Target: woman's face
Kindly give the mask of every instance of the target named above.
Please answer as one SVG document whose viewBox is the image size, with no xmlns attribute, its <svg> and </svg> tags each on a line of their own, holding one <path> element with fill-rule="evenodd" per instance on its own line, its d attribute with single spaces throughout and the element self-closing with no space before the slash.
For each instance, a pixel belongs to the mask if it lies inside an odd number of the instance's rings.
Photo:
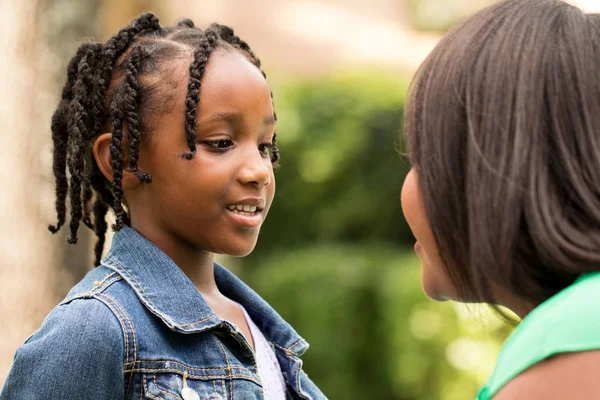
<svg viewBox="0 0 600 400">
<path fill-rule="evenodd" d="M 418 183 L 418 178 L 416 170 L 414 168 L 409 171 L 404 182 L 401 193 L 401 205 L 406 219 L 412 232 L 416 239 L 415 247 L 415 251 L 420 259 L 422 266 L 422 282 L 423 288 L 428 297 L 440 301 L 457 298 L 457 293 L 445 271 L 436 243 L 427 218 Z"/>
</svg>

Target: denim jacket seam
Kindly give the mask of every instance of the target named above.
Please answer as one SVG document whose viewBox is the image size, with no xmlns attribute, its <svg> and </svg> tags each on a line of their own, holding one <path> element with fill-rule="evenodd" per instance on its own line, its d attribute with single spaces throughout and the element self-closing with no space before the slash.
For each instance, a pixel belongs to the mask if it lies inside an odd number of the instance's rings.
<svg viewBox="0 0 600 400">
<path fill-rule="evenodd" d="M 228 375 L 232 375 L 231 366 L 229 362 L 229 358 L 225 349 L 223 345 L 220 340 L 217 339 L 217 343 L 218 343 L 225 357 L 227 368 Z M 230 391 L 231 397 L 233 400 L 233 379 L 230 379 Z"/>
<path fill-rule="evenodd" d="M 213 380 L 215 379 L 228 380 L 232 381 L 234 378 L 238 378 L 248 380 L 253 382 L 257 384 L 257 385 L 261 385 L 251 372 L 249 374 L 233 373 L 230 372 L 222 374 L 206 375 L 202 375 L 192 374 L 188 373 L 187 378 L 191 379 L 202 380 Z M 133 368 L 126 371 L 128 373 L 139 372 L 143 375 L 159 373 L 171 373 L 181 375 L 184 373 L 182 370 L 173 368 Z M 222 370 L 227 370 L 224 368 L 219 368 Z"/>
<path fill-rule="evenodd" d="M 221 383 L 222 395 L 225 400 L 227 398 L 227 394 L 225 384 L 225 380 L 221 380 Z M 216 389 L 216 383 L 213 381 L 215 388 Z M 218 390 L 214 390 L 216 391 Z"/>
<path fill-rule="evenodd" d="M 287 356 L 292 357 L 299 357 L 297 352 L 290 350 L 300 342 L 305 340 L 303 339 L 299 339 L 290 346 L 286 348 L 278 344 L 277 342 L 271 341 L 269 342 L 277 348 L 283 351 Z"/>
<path fill-rule="evenodd" d="M 89 290 L 85 292 L 79 293 L 74 294 L 60 302 L 59 305 L 64 305 L 78 299 L 93 298 L 97 293 L 101 293 L 114 283 L 122 279 L 123 278 L 114 271 L 104 277 L 102 281 L 96 282 L 94 287 Z"/>
<path fill-rule="evenodd" d="M 295 372 L 296 376 L 296 380 L 298 383 L 298 393 L 300 396 L 304 396 L 304 400 L 313 400 L 313 397 L 302 389 L 302 383 L 300 377 L 301 373 L 303 372 L 302 369 L 302 363 L 300 363 L 302 362 L 296 363 L 295 367 L 296 371 Z"/>
<path fill-rule="evenodd" d="M 294 368 L 293 372 L 298 383 L 298 395 L 303 396 L 307 400 L 311 400 L 314 398 L 303 390 L 302 391 L 300 375 L 303 371 L 302 370 L 302 363 L 300 359 L 299 362 L 294 362 Z M 299 359 L 298 355 L 292 351 L 290 349 L 298 344 L 300 342 L 305 340 L 303 339 L 299 339 L 288 348 L 285 348 L 279 345 L 275 342 L 271 341 L 272 344 L 283 351 L 284 351 L 285 355 L 291 358 Z M 286 379 L 286 383 L 290 384 L 289 380 Z"/>
<path fill-rule="evenodd" d="M 168 396 L 168 397 L 172 397 L 176 399 L 174 400 L 179 400 L 180 398 L 177 394 L 168 390 L 164 390 L 159 387 L 157 380 L 156 373 L 153 373 L 152 376 L 153 376 L 154 384 L 156 388 L 159 392 L 164 394 Z M 146 384 L 146 380 L 144 380 L 145 385 Z"/>
<path fill-rule="evenodd" d="M 135 332 L 135 329 L 131 320 L 121 305 L 112 297 L 105 293 L 98 293 L 95 297 L 102 301 L 100 297 L 105 298 L 115 306 L 118 310 L 117 312 L 113 311 L 117 317 L 117 318 L 125 320 L 126 324 L 121 325 L 123 330 L 124 336 L 126 341 L 129 341 L 129 333 L 131 333 L 131 341 L 133 344 L 133 351 L 132 360 L 130 361 L 129 351 L 126 351 L 126 359 L 123 368 L 125 371 L 125 367 L 130 364 L 134 364 L 137 359 L 137 340 Z M 130 374 L 127 386 L 126 393 L 126 398 L 130 392 L 133 378 L 133 374 Z"/>
<path fill-rule="evenodd" d="M 157 397 L 156 398 L 153 394 L 152 395 L 148 389 L 147 384 L 146 377 L 145 374 L 142 378 L 142 385 L 139 385 L 143 388 L 143 392 L 141 390 L 140 397 L 141 399 L 144 391 L 146 395 L 146 396 L 151 399 L 158 400 L 164 400 Z"/>
<path fill-rule="evenodd" d="M 129 346 L 128 335 L 124 332 L 126 332 L 126 329 L 125 324 L 123 320 L 108 302 L 100 298 L 96 297 L 91 297 L 93 298 L 104 304 L 115 316 L 118 320 L 123 334 L 124 340 L 124 350 L 126 359 L 128 358 L 129 350 Z M 124 360 L 124 364 L 126 364 L 126 360 Z"/>
<path fill-rule="evenodd" d="M 145 362 L 158 363 L 167 363 L 175 365 L 180 368 L 181 374 L 185 371 L 191 372 L 192 371 L 202 372 L 203 371 L 220 371 L 235 370 L 244 371 L 251 375 L 255 374 L 251 370 L 245 367 L 240 366 L 226 367 L 217 367 L 207 368 L 197 367 L 193 367 L 181 362 L 168 359 L 158 359 L 160 360 L 153 359 L 151 360 L 137 359 L 135 363 L 140 364 Z M 147 369 L 149 370 L 156 369 L 158 368 L 137 367 L 137 369 L 134 364 L 128 371 L 137 370 Z M 169 368 L 172 370 L 178 370 L 175 368 Z"/>
<path fill-rule="evenodd" d="M 127 363 L 134 363 L 137 359 L 137 341 L 134 327 L 132 322 L 123 308 L 114 298 L 105 293 L 100 293 L 96 295 L 96 297 L 100 296 L 105 297 L 115 305 L 119 310 L 123 317 L 126 321 L 128 326 L 129 326 L 133 341 L 133 358 L 131 362 L 128 361 Z"/>
<path fill-rule="evenodd" d="M 127 275 L 132 281 L 141 291 L 140 295 L 143 296 L 144 300 L 147 301 L 154 311 L 158 312 L 157 308 L 149 297 L 144 288 L 138 280 L 118 261 L 113 258 L 109 255 L 107 255 L 106 258 L 116 265 L 119 269 L 121 271 Z"/>
<path fill-rule="evenodd" d="M 294 355 L 298 356 L 298 352 L 293 350 L 292 349 L 298 345 L 302 343 L 302 344 L 306 344 L 306 343 L 305 339 L 301 338 L 299 338 L 299 339 L 288 347 L 288 350 L 293 353 L 294 353 Z"/>
<path fill-rule="evenodd" d="M 189 323 L 185 324 L 178 324 L 178 326 L 182 327 L 186 327 L 203 323 L 207 321 L 216 317 L 218 318 L 218 316 L 217 314 L 213 314 L 203 319 L 196 322 Z"/>
</svg>

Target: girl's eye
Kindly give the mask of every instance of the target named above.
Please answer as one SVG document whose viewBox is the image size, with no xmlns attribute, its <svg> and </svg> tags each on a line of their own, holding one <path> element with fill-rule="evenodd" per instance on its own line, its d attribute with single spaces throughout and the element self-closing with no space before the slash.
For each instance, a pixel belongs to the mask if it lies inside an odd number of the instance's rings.
<svg viewBox="0 0 600 400">
<path fill-rule="evenodd" d="M 261 154 L 265 156 L 269 156 L 272 148 L 272 143 L 265 143 L 259 145 L 259 150 Z"/>
<path fill-rule="evenodd" d="M 222 140 L 209 141 L 205 143 L 212 147 L 219 150 L 226 150 L 233 146 L 233 142 L 231 140 L 227 139 L 220 139 Z"/>
</svg>

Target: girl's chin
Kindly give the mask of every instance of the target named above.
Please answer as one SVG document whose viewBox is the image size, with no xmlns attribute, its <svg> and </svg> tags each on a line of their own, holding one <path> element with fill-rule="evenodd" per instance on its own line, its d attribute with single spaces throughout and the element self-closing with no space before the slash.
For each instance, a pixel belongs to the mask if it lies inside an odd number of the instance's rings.
<svg viewBox="0 0 600 400">
<path fill-rule="evenodd" d="M 252 253 L 256 245 L 256 242 L 255 242 L 243 245 L 234 248 L 230 248 L 220 252 L 222 254 L 233 257 L 243 257 L 247 256 Z"/>
</svg>

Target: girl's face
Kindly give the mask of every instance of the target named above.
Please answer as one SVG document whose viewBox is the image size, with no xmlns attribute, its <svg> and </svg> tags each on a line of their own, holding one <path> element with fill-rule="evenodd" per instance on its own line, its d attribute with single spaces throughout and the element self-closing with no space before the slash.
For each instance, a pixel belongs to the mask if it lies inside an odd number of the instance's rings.
<svg viewBox="0 0 600 400">
<path fill-rule="evenodd" d="M 197 152 L 192 160 L 185 160 L 179 156 L 188 150 L 184 129 L 184 108 L 188 78 L 186 71 L 190 60 L 183 60 L 172 109 L 156 119 L 149 139 L 141 145 L 139 162 L 140 170 L 149 172 L 153 179 L 152 183 L 138 185 L 125 193 L 130 212 L 132 226 L 156 243 L 183 243 L 196 250 L 240 256 L 248 255 L 255 246 L 260 228 L 274 199 L 275 183 L 269 151 L 275 128 L 270 90 L 259 69 L 237 52 L 217 51 L 211 55 L 202 81 L 197 119 Z"/>
<path fill-rule="evenodd" d="M 425 293 L 432 299 L 441 301 L 449 299 L 456 299 L 457 295 L 450 280 L 445 272 L 432 231 L 427 218 L 418 183 L 418 177 L 415 169 L 413 167 L 406 176 L 401 193 L 401 205 L 406 219 L 417 241 L 415 244 L 415 251 L 421 260 L 422 268 L 422 283 Z"/>
</svg>

